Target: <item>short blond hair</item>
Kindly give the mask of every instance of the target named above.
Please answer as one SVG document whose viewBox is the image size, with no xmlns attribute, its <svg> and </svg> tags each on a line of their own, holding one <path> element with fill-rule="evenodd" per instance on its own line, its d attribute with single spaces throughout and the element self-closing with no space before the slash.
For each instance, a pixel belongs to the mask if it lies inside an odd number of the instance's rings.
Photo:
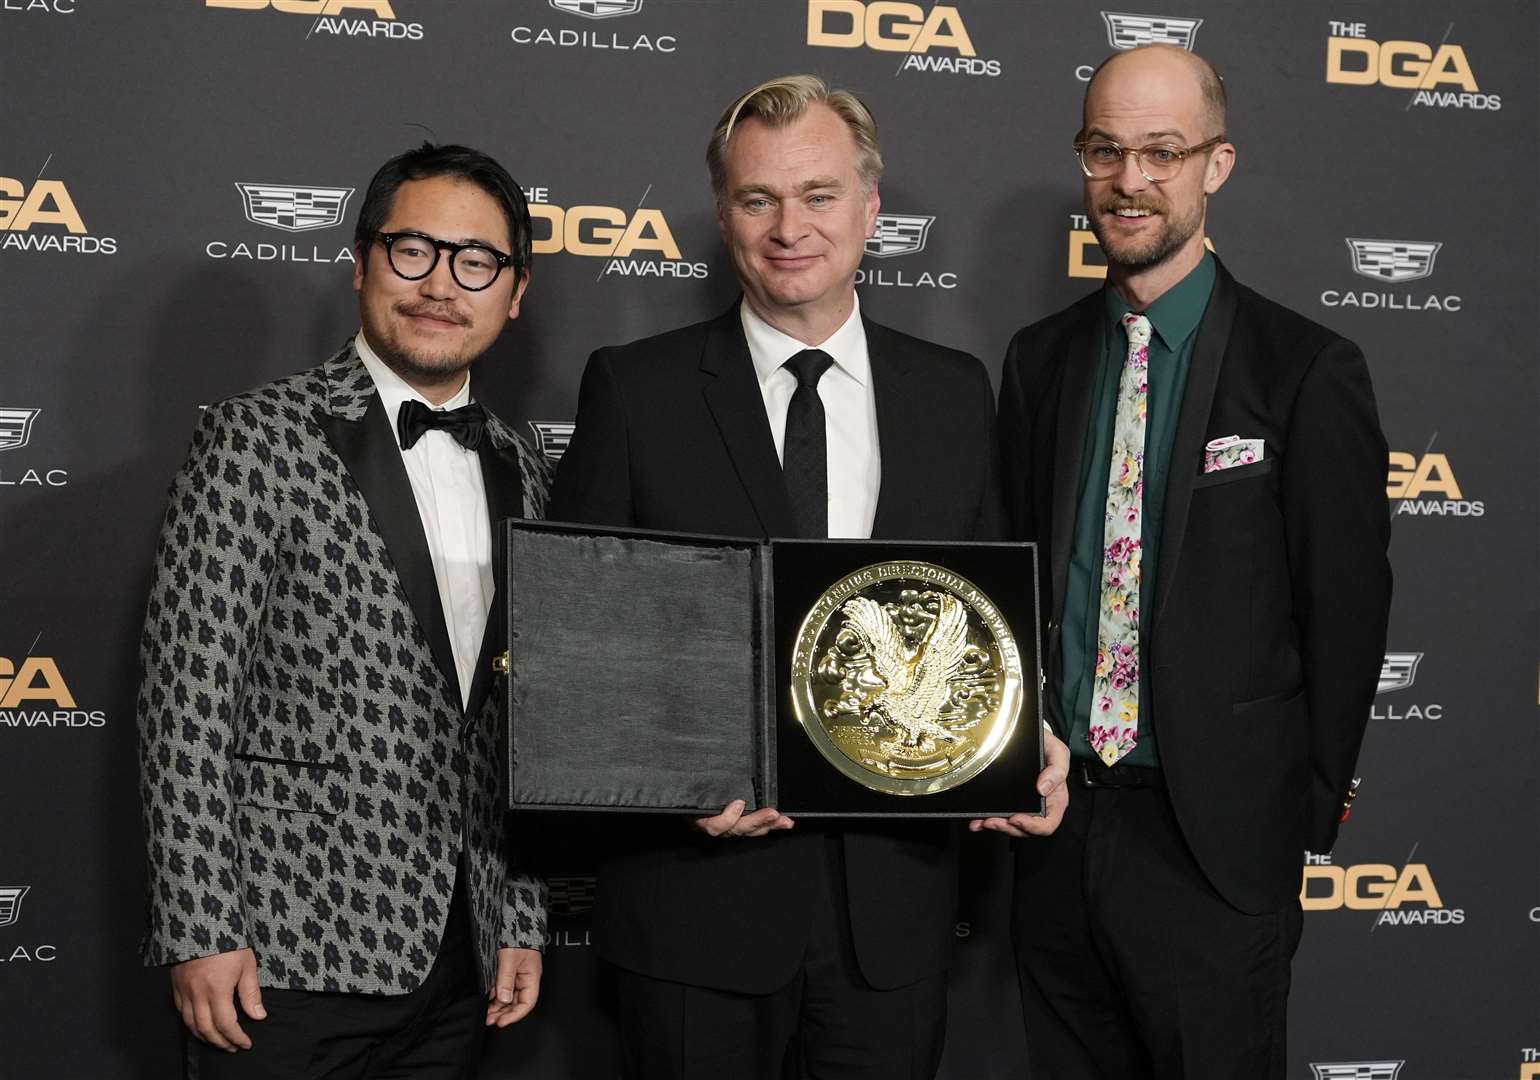
<svg viewBox="0 0 1540 1080">
<path fill-rule="evenodd" d="M 792 74 L 763 82 L 738 97 L 723 113 L 708 144 L 706 158 L 714 194 L 720 204 L 725 194 L 727 145 L 737 124 L 755 117 L 773 129 L 784 128 L 803 116 L 811 106 L 820 105 L 830 108 L 847 124 L 857 148 L 857 171 L 868 187 L 874 187 L 881 178 L 883 166 L 876 122 L 863 102 L 848 90 L 832 90 L 822 78 L 811 74 Z"/>
</svg>

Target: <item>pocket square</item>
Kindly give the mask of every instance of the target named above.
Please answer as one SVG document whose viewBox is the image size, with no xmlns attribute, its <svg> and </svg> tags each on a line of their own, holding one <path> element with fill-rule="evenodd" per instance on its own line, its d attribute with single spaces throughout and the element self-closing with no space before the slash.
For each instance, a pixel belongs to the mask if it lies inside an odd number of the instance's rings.
<svg viewBox="0 0 1540 1080">
<path fill-rule="evenodd" d="M 1203 472 L 1207 474 L 1242 465 L 1252 464 L 1263 460 L 1265 442 L 1260 438 L 1243 438 L 1237 435 L 1230 435 L 1212 440 L 1205 445 L 1203 464 Z"/>
</svg>

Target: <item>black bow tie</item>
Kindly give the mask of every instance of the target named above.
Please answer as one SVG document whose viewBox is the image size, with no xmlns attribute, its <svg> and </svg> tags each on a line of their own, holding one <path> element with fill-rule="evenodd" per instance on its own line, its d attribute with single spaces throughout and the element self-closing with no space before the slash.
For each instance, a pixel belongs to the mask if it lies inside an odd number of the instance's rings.
<svg viewBox="0 0 1540 1080">
<path fill-rule="evenodd" d="M 403 450 L 410 450 L 428 429 L 438 429 L 446 431 L 468 450 L 475 451 L 479 446 L 485 429 L 486 415 L 482 405 L 475 402 L 454 410 L 436 410 L 415 399 L 409 399 L 402 404 L 398 412 L 397 425 L 400 445 Z"/>
</svg>

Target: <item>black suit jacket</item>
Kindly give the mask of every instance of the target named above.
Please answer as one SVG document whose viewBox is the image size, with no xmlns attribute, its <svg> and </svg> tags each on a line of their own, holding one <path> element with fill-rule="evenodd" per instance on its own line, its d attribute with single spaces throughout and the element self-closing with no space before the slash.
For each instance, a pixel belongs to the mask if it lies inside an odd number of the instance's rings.
<svg viewBox="0 0 1540 1080">
<path fill-rule="evenodd" d="M 1391 587 L 1385 483 L 1387 452 L 1363 355 L 1353 343 L 1237 284 L 1222 264 L 1196 342 L 1175 433 L 1153 597 L 1140 635 L 1162 765 L 1184 836 L 1211 884 L 1235 907 L 1253 913 L 1276 909 L 1298 893 L 1302 850 L 1330 851 L 1382 664 Z M 1046 629 L 1049 710 L 1061 732 L 1059 630 L 1096 365 L 1103 353 L 1104 302 L 1100 291 L 1015 335 L 1005 358 L 1001 395 L 1002 472 L 1014 537 L 1039 541 Z M 1228 434 L 1266 439 L 1263 461 L 1204 475 L 1203 444 Z"/>
<path fill-rule="evenodd" d="M 598 949 L 612 963 L 654 977 L 742 992 L 769 992 L 792 978 L 803 954 L 827 836 L 842 844 L 853 935 L 862 973 L 879 989 L 904 985 L 945 968 L 955 915 L 955 844 L 949 826 L 918 822 L 843 828 L 807 822 L 760 839 L 725 842 L 698 835 L 684 820 L 647 820 L 629 831 L 601 868 L 595 923 Z M 740 536 L 795 536 L 796 527 L 736 304 L 713 320 L 591 355 L 583 378 L 576 431 L 560 465 L 551 510 L 554 520 Z M 1000 527 L 993 440 L 993 400 L 987 373 L 975 358 L 867 322 L 865 326 L 876 404 L 883 481 L 872 531 L 877 538 L 996 539 Z"/>
</svg>

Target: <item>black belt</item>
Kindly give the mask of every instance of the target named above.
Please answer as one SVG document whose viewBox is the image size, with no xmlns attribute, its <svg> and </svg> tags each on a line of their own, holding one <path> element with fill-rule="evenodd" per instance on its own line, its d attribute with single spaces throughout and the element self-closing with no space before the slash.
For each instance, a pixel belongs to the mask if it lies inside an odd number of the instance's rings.
<svg viewBox="0 0 1540 1080">
<path fill-rule="evenodd" d="M 1076 758 L 1072 761 L 1071 776 L 1079 781 L 1081 785 L 1090 788 L 1152 788 L 1164 790 L 1166 785 L 1163 775 L 1159 769 L 1132 765 L 1118 765 L 1108 766 L 1096 759 Z"/>
</svg>

